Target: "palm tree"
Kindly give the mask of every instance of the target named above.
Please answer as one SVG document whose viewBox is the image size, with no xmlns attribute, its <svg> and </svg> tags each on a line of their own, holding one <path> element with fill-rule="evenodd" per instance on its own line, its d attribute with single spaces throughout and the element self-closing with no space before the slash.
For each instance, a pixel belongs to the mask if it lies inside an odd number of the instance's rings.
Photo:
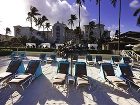
<svg viewBox="0 0 140 105">
<path fill-rule="evenodd" d="M 137 25 L 140 25 L 140 8 L 138 8 L 134 13 L 133 15 L 136 16 L 138 16 L 137 23 Z M 139 17 L 138 15 L 139 13 Z"/>
<path fill-rule="evenodd" d="M 71 26 L 71 30 L 73 25 L 74 27 L 74 21 L 77 20 L 76 14 L 71 14 L 70 20 L 69 18 L 68 21 L 68 26 L 70 23 Z"/>
<path fill-rule="evenodd" d="M 100 38 L 99 37 L 98 44 L 100 50 L 101 48 L 102 42 L 101 41 L 102 37 L 101 33 L 102 35 L 101 30 L 101 26 L 100 28 L 101 20 L 100 22 L 101 18 L 100 20 L 101 16 L 101 0 L 96 0 L 96 5 L 98 5 L 98 10 L 99 14 L 98 21 L 99 25 L 98 23 L 99 30 L 99 34 Z M 92 0 L 90 0 L 90 1 L 91 1 Z"/>
<path fill-rule="evenodd" d="M 43 29 L 43 33 L 46 25 L 47 20 L 48 21 L 47 17 L 43 15 L 42 17 L 38 19 L 38 21 L 36 25 L 37 25 L 41 28 L 42 26 Z"/>
<path fill-rule="evenodd" d="M 45 27 L 47 30 L 48 31 L 49 31 L 51 24 L 49 23 L 45 23 Z M 47 41 L 48 39 L 48 32 L 47 34 Z"/>
<path fill-rule="evenodd" d="M 80 14 L 81 12 L 80 12 L 80 7 L 82 7 L 82 2 L 85 3 L 85 0 L 76 0 L 76 4 L 78 4 L 79 5 L 79 28 L 80 28 Z M 79 34 L 81 34 L 81 31 L 79 31 Z M 81 36 L 79 35 L 79 36 Z M 79 40 L 81 40 L 79 39 Z"/>
<path fill-rule="evenodd" d="M 38 13 L 38 9 L 35 7 L 31 6 L 30 8 L 30 12 L 28 12 L 28 15 L 26 19 L 28 21 L 30 21 L 31 26 L 30 30 L 32 35 L 32 27 L 33 19 L 35 21 L 36 20 L 36 16 L 40 15 L 40 13 Z"/>
<path fill-rule="evenodd" d="M 38 25 L 40 29 L 42 26 L 43 30 L 42 37 L 43 37 L 45 41 L 45 35 L 44 31 L 46 27 L 46 22 L 48 21 L 47 17 L 43 15 L 41 18 L 40 17 L 37 25 Z"/>
<path fill-rule="evenodd" d="M 115 8 L 116 6 L 117 1 L 119 1 L 119 15 L 118 20 L 119 24 L 118 35 L 118 47 L 119 55 L 120 53 L 119 49 L 120 51 L 120 35 L 121 23 L 121 19 L 122 5 L 122 0 L 111 0 L 111 3 Z"/>
<path fill-rule="evenodd" d="M 90 34 L 89 32 L 88 38 L 89 42 L 93 42 L 90 40 L 95 39 L 94 37 L 93 39 L 93 33 L 94 35 L 93 31 L 92 31 L 95 26 L 95 22 L 94 21 L 90 21 L 89 24 L 89 28 Z"/>
<path fill-rule="evenodd" d="M 79 28 L 80 26 L 80 7 L 82 7 L 82 2 L 85 3 L 85 0 L 76 0 L 76 2 L 79 6 Z"/>
</svg>

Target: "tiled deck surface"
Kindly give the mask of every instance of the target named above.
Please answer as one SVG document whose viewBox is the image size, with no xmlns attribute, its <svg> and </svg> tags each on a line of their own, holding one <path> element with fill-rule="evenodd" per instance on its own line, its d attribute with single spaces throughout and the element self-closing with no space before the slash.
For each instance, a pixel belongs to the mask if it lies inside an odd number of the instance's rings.
<svg viewBox="0 0 140 105">
<path fill-rule="evenodd" d="M 70 86 L 69 89 L 65 89 L 65 91 L 63 87 L 52 87 L 52 80 L 56 73 L 57 69 L 57 64 L 52 63 L 54 64 L 48 64 L 42 65 L 43 75 L 42 75 L 33 81 L 30 86 L 23 91 L 19 88 L 16 88 L 16 92 L 15 89 L 10 89 L 8 86 L 2 89 L 0 89 L 0 105 L 140 105 L 140 91 L 139 93 L 134 90 L 132 91 L 126 92 L 125 89 L 121 88 L 115 88 L 115 91 L 108 83 L 104 83 L 100 81 L 98 74 L 99 70 L 97 67 L 91 66 L 87 66 L 87 70 L 89 78 L 91 85 L 91 90 L 79 88 L 77 91 L 74 86 Z M 11 60 L 7 57 L 1 57 L 0 60 L 0 72 L 1 72 L 5 71 L 10 61 Z M 27 65 L 30 59 L 40 59 L 37 57 L 30 57 L 32 56 L 28 57 L 29 60 L 24 60 L 25 69 Z M 135 73 L 137 77 L 140 76 L 140 71 L 135 69 L 134 73 Z M 81 59 L 81 61 L 86 61 L 82 59 Z"/>
</svg>

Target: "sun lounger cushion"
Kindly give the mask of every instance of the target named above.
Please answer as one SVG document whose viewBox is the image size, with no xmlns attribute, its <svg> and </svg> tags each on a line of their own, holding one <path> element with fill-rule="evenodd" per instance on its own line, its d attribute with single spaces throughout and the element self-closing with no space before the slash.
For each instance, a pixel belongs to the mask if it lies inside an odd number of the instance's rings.
<svg viewBox="0 0 140 105">
<path fill-rule="evenodd" d="M 55 79 L 61 79 L 59 78 L 64 79 L 66 78 L 66 74 L 58 73 L 57 73 L 55 77 Z"/>
<path fill-rule="evenodd" d="M 96 56 L 95 58 L 95 62 L 102 61 L 102 56 Z"/>
<path fill-rule="evenodd" d="M 94 61 L 87 61 L 88 64 L 94 64 Z"/>
<path fill-rule="evenodd" d="M 20 75 L 16 75 L 15 78 L 22 79 L 24 79 L 32 75 L 33 74 L 18 74 Z"/>
<path fill-rule="evenodd" d="M 87 77 L 77 77 L 77 84 L 80 85 L 89 85 L 89 82 Z"/>
<path fill-rule="evenodd" d="M 107 76 L 115 76 L 114 70 L 112 65 L 109 63 L 103 63 L 101 66 L 103 71 L 104 71 Z"/>
<path fill-rule="evenodd" d="M 0 79 L 6 77 L 10 75 L 12 75 L 12 73 L 10 72 L 2 72 L 4 73 L 0 73 Z"/>
<path fill-rule="evenodd" d="M 65 79 L 59 78 L 58 79 L 56 78 L 53 80 L 53 84 L 57 84 L 62 85 L 65 83 Z"/>
<path fill-rule="evenodd" d="M 87 55 L 86 58 L 87 61 L 92 61 L 92 55 Z"/>
<path fill-rule="evenodd" d="M 58 73 L 67 74 L 69 73 L 69 62 L 65 61 L 60 61 L 58 65 L 58 70 L 57 71 Z"/>
<path fill-rule="evenodd" d="M 133 74 L 130 66 L 126 64 L 120 64 L 119 66 L 122 73 L 122 76 L 126 75 L 132 77 L 133 77 Z"/>
<path fill-rule="evenodd" d="M 7 72 L 12 72 L 10 73 L 14 74 L 18 71 L 17 70 L 21 64 L 23 62 L 20 60 L 15 60 L 11 61 L 6 71 Z"/>
<path fill-rule="evenodd" d="M 85 62 L 79 62 L 75 64 L 75 76 L 78 77 L 82 77 L 83 75 L 87 75 L 86 64 Z"/>
</svg>

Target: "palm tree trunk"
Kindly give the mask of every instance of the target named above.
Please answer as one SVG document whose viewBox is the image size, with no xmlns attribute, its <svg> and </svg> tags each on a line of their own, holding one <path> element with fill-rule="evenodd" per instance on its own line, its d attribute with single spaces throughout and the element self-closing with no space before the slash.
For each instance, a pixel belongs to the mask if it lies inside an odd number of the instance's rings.
<svg viewBox="0 0 140 105">
<path fill-rule="evenodd" d="M 48 41 L 49 29 L 47 29 L 47 43 Z"/>
<path fill-rule="evenodd" d="M 79 5 L 79 29 L 80 27 L 80 3 Z"/>
<path fill-rule="evenodd" d="M 122 1 L 120 0 L 119 9 L 119 28 L 118 32 L 119 30 L 118 41 L 118 50 L 120 56 L 120 34 L 121 22 L 121 13 L 122 5 Z"/>
<path fill-rule="evenodd" d="M 80 14 L 80 8 L 81 4 L 79 4 L 79 40 L 78 44 L 80 41 L 80 37 L 81 33 L 80 28 L 80 16 L 81 12 Z"/>
<path fill-rule="evenodd" d="M 32 16 L 30 19 L 31 25 L 31 30 L 30 28 L 31 34 L 32 36 Z"/>
<path fill-rule="evenodd" d="M 100 20 L 101 16 L 100 5 L 100 0 L 99 1 L 99 36 L 100 34 L 99 43 L 99 47 L 100 51 L 102 48 L 101 37 L 102 37 L 101 34 L 101 30 L 100 23 L 101 25 Z"/>
</svg>

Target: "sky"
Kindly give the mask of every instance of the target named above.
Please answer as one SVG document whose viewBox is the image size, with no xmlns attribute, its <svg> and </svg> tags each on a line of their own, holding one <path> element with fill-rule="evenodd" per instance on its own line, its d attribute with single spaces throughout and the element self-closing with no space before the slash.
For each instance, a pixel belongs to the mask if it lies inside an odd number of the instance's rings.
<svg viewBox="0 0 140 105">
<path fill-rule="evenodd" d="M 30 8 L 31 5 L 36 7 L 42 15 L 44 15 L 49 19 L 48 23 L 49 21 L 52 25 L 58 21 L 61 22 L 66 23 L 64 24 L 68 25 L 68 18 L 69 20 L 71 14 L 76 14 L 77 18 L 78 16 L 78 5 L 74 4 L 76 0 L 0 0 L 0 34 L 5 34 L 5 30 L 7 26 L 8 27 L 10 28 L 12 32 L 11 34 L 12 36 L 14 35 L 13 26 L 19 25 L 24 26 L 30 26 L 30 24 L 27 20 L 26 22 L 27 14 L 29 12 Z M 140 0 L 122 0 L 122 6 L 121 25 L 121 32 L 123 33 L 129 31 L 139 31 L 140 33 L 140 27 L 136 25 L 137 19 L 137 17 L 134 17 L 133 14 L 135 10 L 139 7 L 140 7 Z M 113 35 L 118 28 L 118 2 L 116 8 L 115 8 L 111 5 L 110 0 L 101 0 L 101 23 L 105 25 L 105 29 L 107 29 L 111 31 L 111 35 Z M 97 24 L 98 22 L 98 4 L 97 6 L 95 2 L 97 0 L 84 0 L 86 1 L 85 4 L 82 5 L 81 12 L 81 26 L 85 25 L 89 23 L 89 21 L 94 20 Z M 79 20 L 75 21 L 75 27 L 78 26 L 78 21 Z"/>
</svg>

